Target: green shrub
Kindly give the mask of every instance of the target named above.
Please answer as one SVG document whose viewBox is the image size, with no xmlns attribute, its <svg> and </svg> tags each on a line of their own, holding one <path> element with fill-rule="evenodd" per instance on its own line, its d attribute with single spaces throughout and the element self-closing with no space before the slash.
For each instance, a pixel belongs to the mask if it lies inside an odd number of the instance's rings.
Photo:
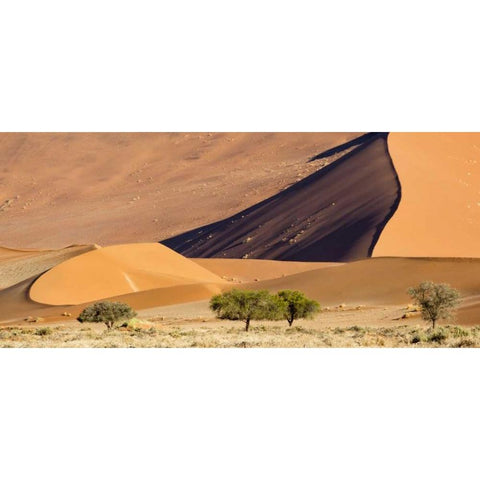
<svg viewBox="0 0 480 480">
<path fill-rule="evenodd" d="M 427 333 L 427 338 L 425 339 L 429 342 L 435 342 L 440 343 L 442 342 L 448 338 L 448 333 L 446 330 L 442 328 L 438 328 Z"/>
<path fill-rule="evenodd" d="M 314 300 L 308 299 L 301 291 L 283 290 L 278 292 L 277 296 L 285 303 L 284 316 L 290 326 L 292 325 L 294 320 L 302 318 L 309 318 L 319 311 L 320 305 Z"/>
<path fill-rule="evenodd" d="M 113 327 L 116 322 L 123 321 L 128 321 L 136 316 L 136 312 L 128 305 L 120 302 L 101 301 L 93 304 L 85 308 L 80 314 L 77 319 L 81 323 L 85 322 L 104 323 L 109 329 Z"/>
<path fill-rule="evenodd" d="M 470 332 L 467 330 L 459 326 L 455 326 L 451 328 L 451 333 L 454 338 L 457 338 L 466 337 L 470 335 Z"/>
<path fill-rule="evenodd" d="M 216 313 L 218 318 L 233 320 L 239 320 L 245 322 L 245 331 L 249 331 L 250 320 L 274 320 L 282 318 L 284 314 L 286 306 L 284 302 L 276 295 L 271 295 L 268 291 L 264 290 L 254 291 L 235 289 L 212 297 L 210 301 L 210 309 Z"/>
<path fill-rule="evenodd" d="M 475 340 L 471 338 L 466 338 L 464 337 L 459 339 L 454 343 L 452 345 L 453 348 L 472 348 L 477 346 L 477 344 Z"/>
<path fill-rule="evenodd" d="M 41 336 L 45 336 L 51 334 L 52 332 L 51 328 L 47 327 L 44 327 L 40 328 L 35 331 L 35 335 Z"/>
<path fill-rule="evenodd" d="M 413 344 L 420 343 L 423 341 L 425 341 L 425 336 L 419 333 L 417 333 L 412 337 L 411 342 Z"/>
</svg>

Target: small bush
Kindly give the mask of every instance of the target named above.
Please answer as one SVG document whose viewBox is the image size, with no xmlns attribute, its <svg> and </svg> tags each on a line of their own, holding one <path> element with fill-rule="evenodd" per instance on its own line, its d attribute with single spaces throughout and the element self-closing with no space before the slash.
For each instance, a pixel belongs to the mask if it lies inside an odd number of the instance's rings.
<svg viewBox="0 0 480 480">
<path fill-rule="evenodd" d="M 467 330 L 463 328 L 458 326 L 455 326 L 451 328 L 451 333 L 454 338 L 457 338 L 466 337 L 470 335 L 470 332 Z"/>
<path fill-rule="evenodd" d="M 82 311 L 77 319 L 81 323 L 86 322 L 101 323 L 105 323 L 108 329 L 113 327 L 116 322 L 123 321 L 128 321 L 136 316 L 136 313 L 129 305 L 119 302 L 101 301 L 93 304 L 87 307 Z"/>
<path fill-rule="evenodd" d="M 426 339 L 429 342 L 435 342 L 440 343 L 447 339 L 448 337 L 448 332 L 442 328 L 438 328 L 429 332 Z"/>
<path fill-rule="evenodd" d="M 52 332 L 52 330 L 48 327 L 44 327 L 40 328 L 35 331 L 35 335 L 41 336 L 45 336 L 51 334 Z"/>
<path fill-rule="evenodd" d="M 452 345 L 453 348 L 472 348 L 477 346 L 476 340 L 469 338 L 462 337 L 454 343 Z"/>
</svg>

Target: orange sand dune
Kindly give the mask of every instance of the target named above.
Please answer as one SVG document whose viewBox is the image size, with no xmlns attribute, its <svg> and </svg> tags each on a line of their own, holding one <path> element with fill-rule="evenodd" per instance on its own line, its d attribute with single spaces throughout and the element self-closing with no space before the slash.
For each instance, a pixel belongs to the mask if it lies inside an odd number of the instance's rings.
<svg viewBox="0 0 480 480">
<path fill-rule="evenodd" d="M 58 250 L 20 250 L 3 247 L 0 247 L 0 289 L 9 287 L 31 277 L 36 276 L 44 272 L 58 264 L 68 259 L 87 252 L 96 248 L 96 246 L 88 245 L 83 246 L 73 246 Z"/>
<path fill-rule="evenodd" d="M 319 162 L 308 163 L 310 157 L 361 135 L 357 133 L 0 133 L 1 190 L 0 203 L 0 244 L 25 247 L 58 248 L 75 243 L 110 245 L 122 243 L 155 241 L 182 233 L 195 227 L 227 217 L 272 195 L 320 168 Z"/>
<path fill-rule="evenodd" d="M 425 280 L 447 283 L 460 290 L 463 297 L 470 297 L 468 319 L 464 314 L 460 319 L 480 324 L 480 302 L 471 301 L 471 296 L 480 295 L 480 259 L 421 258 L 373 258 L 354 262 L 333 268 L 314 270 L 276 279 L 252 283 L 249 287 L 258 289 L 265 288 L 276 291 L 282 289 L 299 289 L 325 306 L 339 305 L 343 303 L 352 305 L 384 305 L 407 304 L 412 302 L 405 290 Z"/>
<path fill-rule="evenodd" d="M 322 306 L 331 306 L 343 303 L 350 305 L 405 305 L 412 302 L 406 293 L 407 288 L 424 280 L 449 283 L 460 290 L 464 301 L 458 315 L 458 322 L 464 324 L 480 324 L 480 259 L 373 258 L 327 268 L 319 268 L 272 279 L 240 284 L 240 288 L 266 288 L 272 291 L 283 289 L 297 289 L 318 300 Z M 130 291 L 122 295 L 110 295 L 106 292 L 101 293 L 110 299 L 126 302 L 138 310 L 150 309 L 159 306 L 206 300 L 218 292 L 238 287 L 234 282 L 225 282 L 212 273 L 207 272 L 209 278 L 217 281 L 206 281 L 202 267 L 194 264 L 202 272 L 197 281 L 136 292 Z M 29 287 L 36 278 L 31 278 L 0 292 L 0 318 L 3 324 L 21 321 L 29 315 L 44 317 L 46 321 L 73 322 L 76 316 L 90 301 L 74 306 L 53 306 L 37 303 L 29 298 Z M 217 274 L 224 272 L 228 277 L 239 278 L 244 274 L 246 279 L 253 273 L 250 269 L 261 262 L 262 266 L 257 268 L 259 276 L 276 275 L 287 270 L 302 267 L 288 263 L 285 267 L 282 262 L 274 262 L 216 259 L 211 261 L 203 259 L 200 263 L 205 266 L 209 263 Z M 95 282 L 96 269 L 93 273 L 88 267 L 83 274 L 80 268 L 71 268 L 71 273 L 84 275 L 83 281 L 90 279 Z M 47 285 L 47 291 L 63 294 L 61 284 Z M 67 261 L 62 266 L 98 252 L 116 247 L 108 247 Z M 62 312 L 69 312 L 72 317 L 62 317 Z M 111 278 L 115 283 L 119 278 L 115 274 Z M 46 278 L 50 272 L 39 278 Z M 118 255 L 113 255 L 118 263 Z M 267 266 L 272 267 L 269 274 Z M 126 270 L 131 268 L 126 264 Z M 161 285 L 164 279 L 160 278 Z"/>
<path fill-rule="evenodd" d="M 258 281 L 282 277 L 306 271 L 335 266 L 342 265 L 342 263 L 316 262 L 299 262 L 281 261 L 250 259 L 234 259 L 200 258 L 191 260 L 219 276 L 228 280 L 247 282 Z"/>
<path fill-rule="evenodd" d="M 214 295 L 220 293 L 225 286 L 222 284 L 197 283 L 188 285 L 179 285 L 172 287 L 168 287 L 132 293 L 111 298 L 108 300 L 123 302 L 128 304 L 137 310 L 147 309 L 159 306 L 171 305 L 209 299 Z"/>
<path fill-rule="evenodd" d="M 35 281 L 30 290 L 30 298 L 35 302 L 52 305 L 75 305 L 134 292 L 195 283 L 225 283 L 218 276 L 160 244 L 127 244 L 98 249 L 68 260 L 53 268 Z"/>
<path fill-rule="evenodd" d="M 386 226 L 373 252 L 374 256 L 463 257 L 480 257 L 480 133 L 391 133 L 388 138 L 388 147 L 401 184 L 402 194 L 398 209 Z"/>
</svg>

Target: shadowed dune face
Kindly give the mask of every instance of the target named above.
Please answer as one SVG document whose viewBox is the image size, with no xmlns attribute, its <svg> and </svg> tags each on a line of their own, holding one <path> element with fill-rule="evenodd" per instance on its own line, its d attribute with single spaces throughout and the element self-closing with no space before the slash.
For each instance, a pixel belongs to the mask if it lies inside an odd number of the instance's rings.
<svg viewBox="0 0 480 480">
<path fill-rule="evenodd" d="M 224 220 L 190 231 L 162 242 L 169 247 L 188 257 L 262 258 L 279 260 L 341 262 L 364 258 L 369 256 L 385 223 L 396 208 L 399 200 L 400 190 L 396 174 L 387 150 L 386 135 L 378 134 L 367 138 L 365 142 L 330 165 L 313 174 L 284 191 L 252 207 Z"/>
<path fill-rule="evenodd" d="M 96 300 L 147 290 L 197 283 L 225 283 L 222 279 L 204 268 L 159 244 L 131 244 L 114 246 L 99 249 L 68 260 L 53 268 L 35 281 L 30 289 L 30 298 L 35 302 L 52 305 L 75 305 Z"/>
<path fill-rule="evenodd" d="M 480 133 L 391 133 L 388 138 L 389 150 L 401 183 L 402 199 L 396 212 L 385 228 L 373 252 L 374 256 L 463 257 L 480 257 Z"/>
<path fill-rule="evenodd" d="M 200 225 L 220 220 L 273 195 L 319 168 L 318 163 L 307 163 L 316 154 L 357 137 L 360 133 L 0 133 L 0 223 L 0 244 L 16 247 L 60 248 L 66 245 L 97 243 L 103 245 L 154 241 L 182 233 Z"/>
</svg>

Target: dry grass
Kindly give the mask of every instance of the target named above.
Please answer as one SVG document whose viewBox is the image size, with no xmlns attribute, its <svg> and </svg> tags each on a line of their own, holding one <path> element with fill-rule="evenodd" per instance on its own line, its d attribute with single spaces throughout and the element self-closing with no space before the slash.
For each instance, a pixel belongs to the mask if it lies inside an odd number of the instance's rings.
<svg viewBox="0 0 480 480">
<path fill-rule="evenodd" d="M 466 328 L 455 326 L 440 327 L 435 330 L 409 326 L 381 327 L 361 327 L 357 326 L 342 328 L 327 327 L 323 329 L 310 329 L 300 325 L 289 327 L 277 324 L 254 325 L 248 333 L 243 330 L 243 325 L 239 322 L 227 322 L 223 325 L 188 326 L 170 326 L 155 322 L 134 322 L 128 327 L 109 330 L 100 326 L 90 327 L 66 326 L 30 328 L 14 327 L 0 329 L 0 347 L 37 347 L 56 348 L 60 347 L 141 348 L 244 348 L 261 347 L 265 348 L 292 347 L 299 348 L 331 347 L 340 348 L 363 347 L 408 347 L 412 348 L 433 347 L 480 347 L 480 327 Z"/>
</svg>

